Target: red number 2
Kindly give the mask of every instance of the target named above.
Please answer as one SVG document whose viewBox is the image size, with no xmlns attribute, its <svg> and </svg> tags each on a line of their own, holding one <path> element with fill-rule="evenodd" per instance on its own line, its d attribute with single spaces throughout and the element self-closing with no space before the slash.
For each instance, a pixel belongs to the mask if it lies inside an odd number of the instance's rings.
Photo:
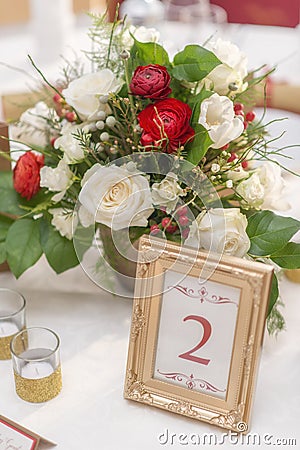
<svg viewBox="0 0 300 450">
<path fill-rule="evenodd" d="M 209 321 L 203 317 L 194 315 L 189 315 L 183 319 L 184 322 L 188 320 L 194 320 L 202 325 L 203 329 L 203 336 L 201 340 L 195 347 L 188 351 L 179 355 L 179 357 L 190 361 L 196 362 L 201 364 L 208 365 L 210 361 L 210 359 L 201 358 L 193 355 L 193 353 L 197 351 L 199 349 L 204 346 L 209 339 L 211 335 L 212 329 L 211 325 Z"/>
</svg>

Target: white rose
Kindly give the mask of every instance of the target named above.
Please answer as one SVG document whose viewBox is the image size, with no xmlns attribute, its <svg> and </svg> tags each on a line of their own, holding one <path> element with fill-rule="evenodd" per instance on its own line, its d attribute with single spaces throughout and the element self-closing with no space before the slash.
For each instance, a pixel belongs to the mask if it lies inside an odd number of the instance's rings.
<svg viewBox="0 0 300 450">
<path fill-rule="evenodd" d="M 203 211 L 196 219 L 192 226 L 196 236 L 191 235 L 186 243 L 189 245 L 194 245 L 195 237 L 197 238 L 202 248 L 213 251 L 220 254 L 224 253 L 225 254 L 234 256 L 243 257 L 248 251 L 250 247 L 250 241 L 246 233 L 247 221 L 246 216 L 242 214 L 238 208 L 231 208 L 227 209 L 218 208 L 207 211 Z"/>
<path fill-rule="evenodd" d="M 73 125 L 69 123 L 62 128 L 61 132 L 61 136 L 55 140 L 54 147 L 57 149 L 61 149 L 64 153 L 63 159 L 65 160 L 67 164 L 74 164 L 79 162 L 84 159 L 85 154 L 83 149 L 81 146 L 79 141 L 74 136 L 81 128 L 82 130 L 82 125 Z"/>
<path fill-rule="evenodd" d="M 99 102 L 99 97 L 118 92 L 122 84 L 115 76 L 111 70 L 107 69 L 103 69 L 97 72 L 86 74 L 81 77 L 70 82 L 68 88 L 64 89 L 62 92 L 68 104 L 74 108 L 82 120 L 89 119 L 95 116 L 97 112 L 102 111 L 108 112 L 108 104 Z"/>
<path fill-rule="evenodd" d="M 66 191 L 72 184 L 73 173 L 69 168 L 66 162 L 62 158 L 55 169 L 47 166 L 42 167 L 40 171 L 40 183 L 41 187 L 46 187 L 50 191 L 55 192 L 59 193 L 55 195 L 52 198 L 53 201 L 57 202 L 61 200 L 65 194 Z"/>
<path fill-rule="evenodd" d="M 18 140 L 28 145 L 43 147 L 47 145 L 49 141 L 49 136 L 51 133 L 51 127 L 49 124 L 49 120 L 54 122 L 59 120 L 58 116 L 53 108 L 49 108 L 44 102 L 40 101 L 33 107 L 27 110 L 21 114 L 18 124 L 12 127 L 12 139 Z"/>
<path fill-rule="evenodd" d="M 61 236 L 65 237 L 70 240 L 72 240 L 73 234 L 73 223 L 74 217 L 76 221 L 76 217 L 72 210 L 63 208 L 52 208 L 54 209 L 49 209 L 49 211 L 53 216 L 51 223 L 54 227 L 61 235 Z"/>
<path fill-rule="evenodd" d="M 206 47 L 215 54 L 223 64 L 216 67 L 208 76 L 206 80 L 211 84 L 212 84 L 213 90 L 221 95 L 226 95 L 229 90 L 229 84 L 234 83 L 238 89 L 233 92 L 243 92 L 247 87 L 247 83 L 244 83 L 244 79 L 248 73 L 247 69 L 248 61 L 246 55 L 234 44 L 228 41 L 223 40 L 219 38 L 216 42 L 209 42 Z"/>
<path fill-rule="evenodd" d="M 243 122 L 239 117 L 235 117 L 233 102 L 227 96 L 220 96 L 216 93 L 202 101 L 200 114 L 198 122 L 206 128 L 213 143 L 210 147 L 218 149 L 240 136 L 244 130 Z"/>
<path fill-rule="evenodd" d="M 260 208 L 264 201 L 265 190 L 260 180 L 258 173 L 253 173 L 248 179 L 243 181 L 237 186 L 236 191 L 242 198 L 242 203 L 254 208 Z"/>
<path fill-rule="evenodd" d="M 175 208 L 178 201 L 178 197 L 184 193 L 180 186 L 177 182 L 178 180 L 176 174 L 170 173 L 159 183 L 154 183 L 152 187 L 152 194 L 153 204 L 157 206 L 165 206 L 168 214 Z"/>
<path fill-rule="evenodd" d="M 149 183 L 146 177 L 137 172 L 133 172 L 125 166 L 120 167 L 116 166 L 103 166 L 96 164 L 86 172 L 82 182 L 83 187 L 79 195 L 79 199 L 81 203 L 94 217 L 95 221 L 103 224 L 115 230 L 119 230 L 131 226 L 139 226 L 144 227 L 148 225 L 147 219 L 153 213 L 152 201 Z"/>
<path fill-rule="evenodd" d="M 264 195 L 263 202 L 261 206 L 262 209 L 271 209 L 280 210 L 284 211 L 290 208 L 288 201 L 284 197 L 285 182 L 284 181 L 281 174 L 281 168 L 276 164 L 272 162 L 265 162 L 255 170 L 258 175 L 264 190 Z"/>
<path fill-rule="evenodd" d="M 134 42 L 134 41 L 131 35 L 135 37 L 137 41 L 144 43 L 150 42 L 154 42 L 156 43 L 160 40 L 160 35 L 159 31 L 154 28 L 147 28 L 144 26 L 139 26 L 137 27 L 133 25 L 132 25 L 124 31 L 122 37 L 122 42 L 124 46 L 126 49 L 130 49 Z"/>
</svg>

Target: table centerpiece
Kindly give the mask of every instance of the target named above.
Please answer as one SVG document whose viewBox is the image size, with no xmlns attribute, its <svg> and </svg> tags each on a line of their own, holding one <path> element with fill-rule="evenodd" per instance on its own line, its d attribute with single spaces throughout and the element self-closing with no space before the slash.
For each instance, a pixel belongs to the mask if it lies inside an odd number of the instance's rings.
<svg viewBox="0 0 300 450">
<path fill-rule="evenodd" d="M 105 16 L 91 15 L 92 23 L 89 33 L 92 43 L 91 49 L 73 63 L 67 62 L 61 79 L 54 83 L 48 82 L 45 74 L 32 62 L 42 79 L 44 98 L 24 112 L 13 129 L 12 141 L 26 143 L 26 151 L 17 159 L 11 151 L 14 168 L 0 175 L 0 262 L 7 261 L 12 272 L 18 277 L 45 255 L 51 267 L 59 274 L 81 263 L 85 269 L 84 257 L 100 240 L 103 251 L 98 261 L 94 261 L 94 271 L 106 278 L 105 264 L 122 273 L 118 258 L 114 259 L 115 247 L 124 242 L 135 243 L 142 234 L 150 234 L 217 253 L 240 257 L 275 265 L 268 315 L 269 332 L 275 332 L 284 327 L 284 320 L 278 309 L 279 295 L 277 276 L 281 269 L 295 269 L 300 267 L 300 245 L 290 240 L 300 228 L 300 221 L 272 212 L 287 209 L 280 163 L 272 157 L 280 154 L 268 132 L 269 123 L 264 123 L 264 115 L 257 119 L 254 109 L 258 91 L 263 91 L 268 73 L 261 70 L 249 71 L 246 57 L 234 43 L 211 37 L 203 45 L 189 44 L 171 59 L 163 45 L 159 43 L 159 33 L 154 29 L 132 26 L 124 20 L 109 23 Z M 128 276 L 134 277 L 134 267 Z"/>
</svg>

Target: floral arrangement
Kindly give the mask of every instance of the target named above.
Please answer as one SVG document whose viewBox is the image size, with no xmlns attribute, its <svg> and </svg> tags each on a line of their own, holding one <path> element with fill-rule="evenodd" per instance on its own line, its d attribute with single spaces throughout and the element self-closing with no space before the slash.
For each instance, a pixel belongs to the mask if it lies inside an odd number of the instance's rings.
<svg viewBox="0 0 300 450">
<path fill-rule="evenodd" d="M 66 65 L 63 78 L 54 85 L 48 83 L 47 97 L 22 114 L 14 129 L 14 139 L 27 145 L 27 150 L 16 162 L 12 172 L 0 174 L 0 262 L 7 260 L 12 272 L 18 277 L 44 254 L 52 268 L 59 273 L 77 265 L 91 244 L 90 239 L 82 240 L 81 251 L 75 251 L 72 240 L 75 231 L 98 227 L 116 232 L 129 228 L 131 242 L 136 241 L 142 234 L 165 235 L 168 239 L 191 245 L 196 241 L 201 249 L 262 261 L 277 268 L 292 269 L 300 267 L 300 245 L 290 241 L 300 227 L 300 221 L 274 214 L 273 209 L 285 210 L 288 206 L 283 196 L 284 185 L 280 166 L 271 157 L 278 151 L 268 147 L 272 143 L 262 118 L 258 120 L 253 110 L 258 85 L 264 84 L 265 75 L 259 77 L 257 72 L 248 73 L 246 56 L 232 43 L 211 37 L 205 45 L 188 45 L 171 59 L 160 42 L 157 30 L 131 26 L 123 21 L 108 23 L 105 17 L 94 16 L 90 34 L 93 43 L 92 50 L 84 53 L 93 68 L 88 70 L 78 63 Z M 283 327 L 284 321 L 278 309 L 278 280 L 274 274 L 269 309 L 269 330 L 273 331 Z M 163 170 L 144 171 L 138 162 L 146 158 L 148 162 L 162 155 L 169 161 Z M 217 193 L 212 202 L 210 195 L 198 196 L 196 184 L 203 186 L 204 178 L 207 191 Z M 178 164 L 188 173 L 185 183 L 176 171 Z"/>
</svg>

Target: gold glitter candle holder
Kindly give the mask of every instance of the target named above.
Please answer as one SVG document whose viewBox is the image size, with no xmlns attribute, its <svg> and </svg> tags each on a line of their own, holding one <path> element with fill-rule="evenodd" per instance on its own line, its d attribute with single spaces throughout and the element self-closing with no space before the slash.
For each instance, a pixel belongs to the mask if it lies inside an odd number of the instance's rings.
<svg viewBox="0 0 300 450">
<path fill-rule="evenodd" d="M 11 358 L 10 345 L 12 338 L 21 330 L 25 329 L 25 316 L 26 302 L 23 296 L 19 292 L 4 288 L 0 288 L 0 360 L 7 360 Z"/>
<path fill-rule="evenodd" d="M 11 349 L 16 391 L 19 397 L 26 401 L 36 403 L 45 402 L 55 397 L 60 393 L 62 386 L 62 381 L 60 359 L 59 349 L 60 345 L 59 337 L 50 329 L 38 327 L 31 327 L 20 332 L 11 340 Z"/>
</svg>

